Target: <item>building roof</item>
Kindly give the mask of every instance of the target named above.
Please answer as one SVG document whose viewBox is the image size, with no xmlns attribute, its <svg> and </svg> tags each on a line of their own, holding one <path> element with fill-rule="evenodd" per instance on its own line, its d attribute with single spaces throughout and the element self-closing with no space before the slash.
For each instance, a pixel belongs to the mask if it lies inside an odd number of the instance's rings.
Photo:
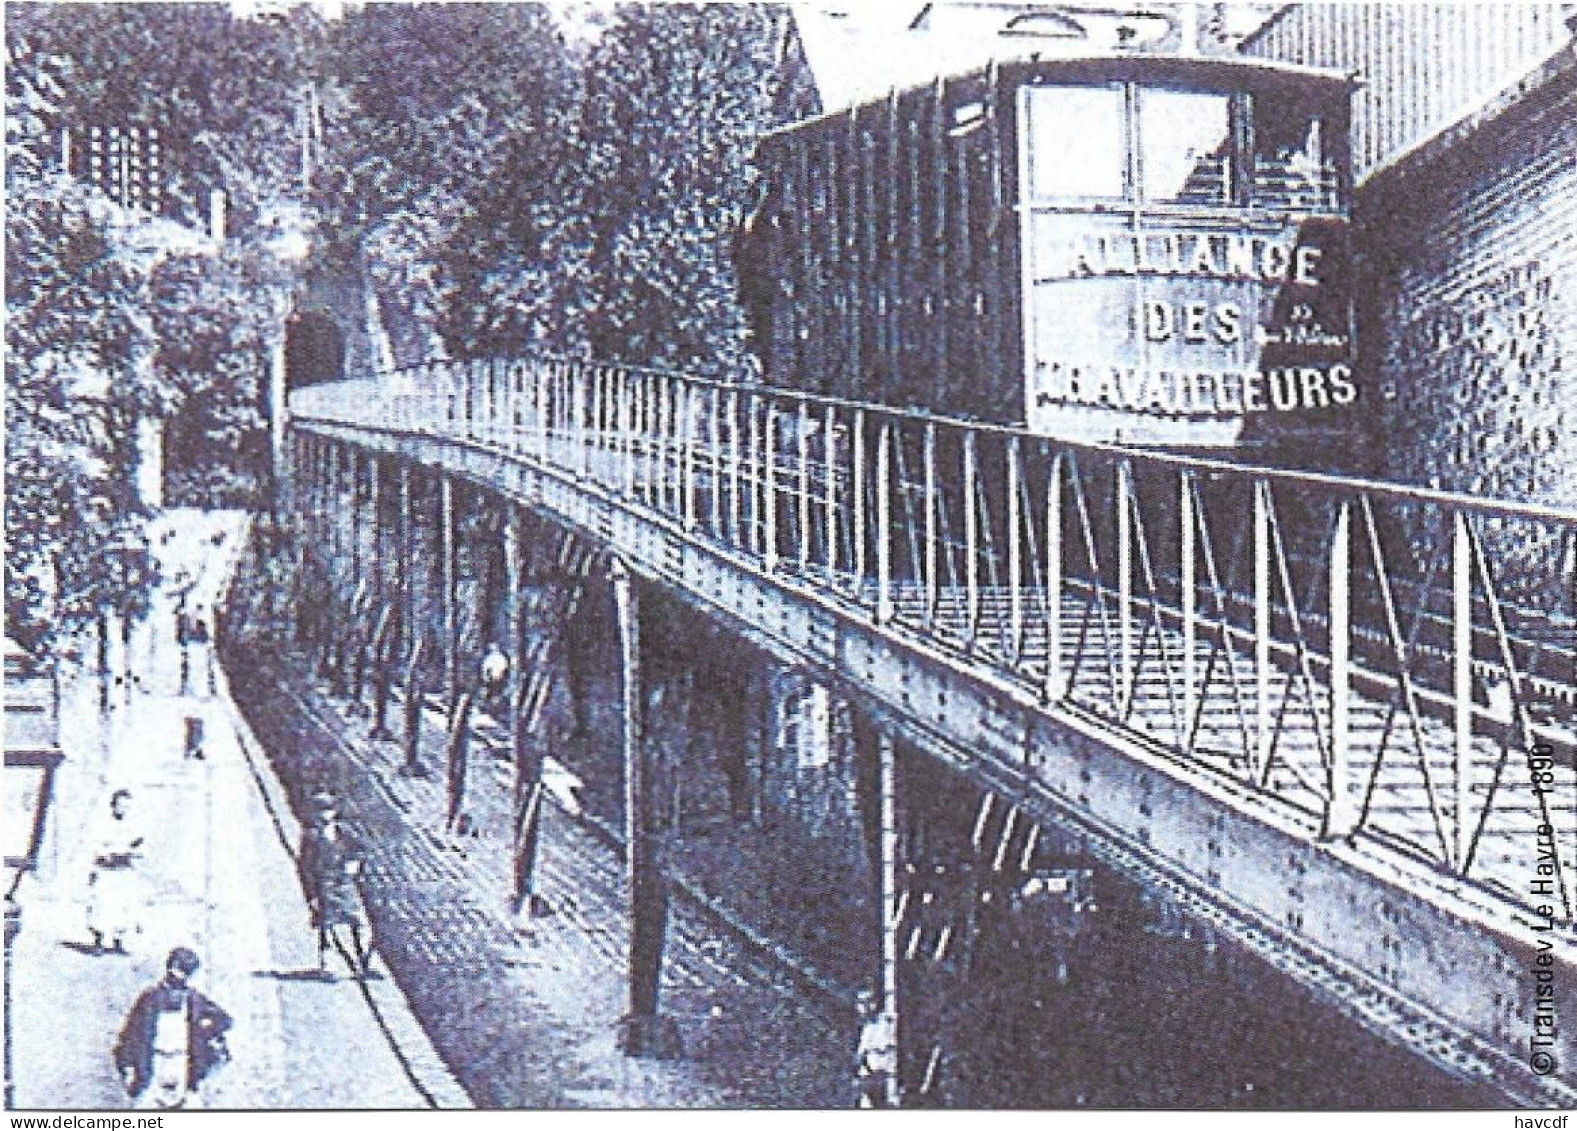
<svg viewBox="0 0 1577 1131">
<path fill-rule="evenodd" d="M 1081 2 L 1059 4 L 1027 3 L 1014 0 L 905 0 L 878 4 L 811 0 L 794 5 L 796 29 L 825 111 L 833 112 L 944 76 L 980 69 L 992 61 L 1085 56 L 1107 53 L 1222 54 L 1265 19 L 1272 4 L 1197 4 L 1177 2 L 1117 3 Z"/>
</svg>

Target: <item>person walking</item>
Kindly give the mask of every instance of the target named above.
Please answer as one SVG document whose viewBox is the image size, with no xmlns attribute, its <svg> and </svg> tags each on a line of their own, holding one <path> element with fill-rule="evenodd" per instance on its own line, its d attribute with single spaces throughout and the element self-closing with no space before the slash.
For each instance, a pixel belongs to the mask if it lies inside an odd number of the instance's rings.
<svg viewBox="0 0 1577 1131">
<path fill-rule="evenodd" d="M 313 797 L 313 819 L 304 834 L 298 861 L 313 926 L 317 933 L 319 970 L 326 972 L 326 955 L 331 945 L 338 951 L 358 978 L 370 975 L 373 946 L 372 934 L 357 881 L 363 866 L 358 842 L 339 820 L 337 803 L 332 794 L 324 790 Z M 345 947 L 341 929 L 349 932 L 350 946 Z"/>
<path fill-rule="evenodd" d="M 130 789 L 120 788 L 111 793 L 110 815 L 103 831 L 88 880 L 87 922 L 95 953 L 101 953 L 107 948 L 123 954 L 134 934 L 140 932 L 140 908 L 146 891 L 137 866 L 142 857 L 145 838 L 133 815 L 132 796 Z"/>
<path fill-rule="evenodd" d="M 479 684 L 483 706 L 490 712 L 500 712 L 506 707 L 505 694 L 511 666 L 510 658 L 497 643 L 490 643 L 479 665 Z"/>
<path fill-rule="evenodd" d="M 230 1059 L 226 1035 L 234 1022 L 224 1010 L 189 984 L 200 964 L 197 954 L 187 947 L 176 947 L 168 955 L 164 977 L 137 997 L 126 1018 L 113 1050 L 114 1064 L 135 1107 L 165 1110 L 203 1106 L 200 1088 L 210 1075 Z"/>
<path fill-rule="evenodd" d="M 876 994 L 867 990 L 860 993 L 858 1001 L 861 1025 L 856 1054 L 855 1089 L 855 1106 L 863 1109 L 892 1107 L 892 1081 L 896 1074 L 898 1054 L 895 1032 L 891 1016 L 880 1008 Z"/>
<path fill-rule="evenodd" d="M 206 694 L 211 696 L 216 693 L 215 665 L 213 639 L 210 630 L 207 610 L 202 606 L 198 606 L 195 613 L 189 620 L 188 631 L 189 640 L 198 648 L 204 670 L 204 681 L 206 685 Z M 199 690 L 198 695 L 205 694 Z"/>
</svg>

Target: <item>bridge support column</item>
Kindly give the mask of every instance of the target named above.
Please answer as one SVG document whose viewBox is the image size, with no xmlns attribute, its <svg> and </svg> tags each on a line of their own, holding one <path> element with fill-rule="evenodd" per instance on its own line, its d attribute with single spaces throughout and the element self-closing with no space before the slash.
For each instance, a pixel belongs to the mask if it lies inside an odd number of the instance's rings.
<svg viewBox="0 0 1577 1131">
<path fill-rule="evenodd" d="M 445 830 L 462 836 L 471 830 L 471 822 L 464 810 L 468 773 L 470 721 L 475 701 L 475 691 L 463 688 L 456 696 L 449 714 L 446 750 L 446 811 Z"/>
<path fill-rule="evenodd" d="M 421 760 L 420 733 L 423 692 L 421 664 L 427 632 L 426 615 L 432 570 L 427 562 L 424 544 L 431 541 L 422 537 L 416 486 L 410 464 L 401 466 L 401 490 L 402 534 L 406 599 L 405 624 L 405 659 L 403 717 L 403 740 L 405 759 L 400 771 L 404 776 L 425 777 L 428 773 Z"/>
<path fill-rule="evenodd" d="M 456 515 L 454 481 L 449 477 L 440 477 L 440 574 L 442 590 L 442 600 L 445 679 L 450 699 L 458 699 L 462 692 L 459 664 L 459 619 L 456 568 Z"/>
<path fill-rule="evenodd" d="M 526 593 L 526 523 L 519 508 L 509 504 L 503 525 L 504 563 L 504 647 L 512 662 L 507 696 L 510 733 L 515 770 L 513 822 L 513 867 L 512 911 L 527 917 L 547 912 L 547 907 L 536 892 L 535 865 L 545 798 L 542 771 L 545 759 L 544 736 L 533 735 L 532 720 L 548 677 L 548 671 L 528 662 L 531 655 L 531 608 L 534 596 Z"/>
<path fill-rule="evenodd" d="M 897 773 L 895 745 L 891 735 L 883 729 L 877 733 L 880 839 L 881 983 L 880 988 L 880 1030 L 891 1042 L 890 1056 L 891 1070 L 886 1074 L 884 1099 L 888 1107 L 897 1108 L 901 1100 L 899 1075 L 898 944 L 899 915 L 898 872 L 899 836 L 897 802 Z"/>
<path fill-rule="evenodd" d="M 679 1053 L 677 1031 L 671 1020 L 660 1017 L 659 998 L 668 896 L 658 854 L 649 788 L 650 767 L 643 733 L 640 652 L 639 600 L 634 579 L 626 566 L 616 559 L 610 571 L 617 616 L 621 650 L 627 875 L 631 915 L 631 939 L 629 959 L 629 1011 L 621 1022 L 620 1046 L 628 1056 L 674 1057 Z"/>
</svg>

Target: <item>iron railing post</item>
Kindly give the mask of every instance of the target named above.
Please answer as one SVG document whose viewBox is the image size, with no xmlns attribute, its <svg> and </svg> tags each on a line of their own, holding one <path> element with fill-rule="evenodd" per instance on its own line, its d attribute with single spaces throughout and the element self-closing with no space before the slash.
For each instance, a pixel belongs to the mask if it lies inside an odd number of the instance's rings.
<svg viewBox="0 0 1577 1131">
<path fill-rule="evenodd" d="M 652 457 L 654 465 L 654 504 L 661 511 L 673 513 L 674 486 L 671 463 L 673 424 L 672 399 L 672 378 L 666 374 L 660 374 L 653 379 L 654 403 L 652 417 L 653 440 Z"/>
<path fill-rule="evenodd" d="M 1193 474 L 1184 470 L 1179 476 L 1178 504 L 1182 651 L 1181 673 L 1184 728 L 1182 746 L 1185 753 L 1191 752 L 1194 744 L 1196 705 L 1196 645 L 1197 623 L 1196 563 Z"/>
<path fill-rule="evenodd" d="M 566 432 L 572 448 L 571 459 L 566 461 L 566 466 L 580 480 L 584 481 L 587 471 L 585 452 L 587 434 L 580 414 L 584 377 L 583 368 L 575 362 L 566 374 L 566 399 L 565 408 L 568 418 Z"/>
<path fill-rule="evenodd" d="M 851 534 L 853 545 L 855 593 L 860 593 L 866 582 L 866 548 L 867 544 L 865 490 L 865 412 L 858 409 L 854 414 L 851 458 L 852 484 L 852 513 Z"/>
<path fill-rule="evenodd" d="M 1132 514 L 1130 501 L 1131 465 L 1127 459 L 1118 461 L 1116 483 L 1117 582 L 1118 587 L 1117 604 L 1119 647 L 1117 708 L 1121 716 L 1126 717 L 1131 706 L 1135 685 L 1132 605 L 1133 601 L 1133 547 Z"/>
<path fill-rule="evenodd" d="M 825 555 L 828 584 L 836 584 L 838 540 L 837 486 L 838 478 L 838 448 L 835 405 L 829 403 L 826 408 L 825 425 Z"/>
<path fill-rule="evenodd" d="M 547 461 L 548 427 L 547 417 L 548 373 L 540 363 L 533 367 L 532 380 L 533 422 L 531 430 L 536 440 L 536 454 L 539 462 L 545 465 Z"/>
<path fill-rule="evenodd" d="M 932 420 L 925 423 L 923 460 L 924 464 L 924 589 L 923 623 L 928 630 L 933 626 L 939 604 L 940 582 L 938 571 L 938 497 L 936 427 Z"/>
<path fill-rule="evenodd" d="M 620 415 L 623 433 L 622 440 L 623 487 L 625 496 L 633 499 L 636 491 L 636 408 L 635 383 L 627 370 L 620 369 L 618 376 Z"/>
<path fill-rule="evenodd" d="M 963 457 L 963 483 L 965 539 L 966 645 L 972 649 L 976 641 L 980 615 L 979 560 L 979 524 L 977 490 L 977 464 L 976 433 L 971 429 L 964 434 Z"/>
<path fill-rule="evenodd" d="M 726 540 L 722 517 L 723 476 L 720 403 L 722 395 L 721 386 L 713 385 L 710 390 L 709 405 L 709 453 L 710 475 L 710 505 L 713 536 L 721 540 Z"/>
<path fill-rule="evenodd" d="M 1356 830 L 1358 815 L 1355 806 L 1350 740 L 1350 504 L 1345 499 L 1338 504 L 1330 557 L 1328 582 L 1329 618 L 1331 749 L 1328 781 L 1330 794 L 1325 817 L 1324 836 L 1329 839 L 1350 837 Z"/>
<path fill-rule="evenodd" d="M 885 625 L 892 620 L 894 612 L 891 588 L 891 501 L 892 421 L 883 420 L 878 440 L 876 479 L 876 524 L 877 582 L 876 623 Z"/>
<path fill-rule="evenodd" d="M 1470 852 L 1473 826 L 1471 800 L 1473 739 L 1472 652 L 1472 567 L 1471 540 L 1465 513 L 1458 512 L 1452 515 L 1452 647 L 1454 742 L 1453 750 L 1455 835 L 1455 868 L 1460 873 L 1465 873 Z"/>
<path fill-rule="evenodd" d="M 664 487 L 662 504 L 665 510 L 676 517 L 681 517 L 683 512 L 683 495 L 681 479 L 682 455 L 679 439 L 681 420 L 679 399 L 681 392 L 678 380 L 672 376 L 665 376 L 661 405 L 662 409 L 661 445 L 663 456 Z"/>
<path fill-rule="evenodd" d="M 741 480 L 742 466 L 740 408 L 740 398 L 737 391 L 730 390 L 729 396 L 730 500 L 730 529 L 732 543 L 739 548 L 746 548 L 746 542 L 741 533 Z"/>
<path fill-rule="evenodd" d="M 627 437 L 631 479 L 630 489 L 632 499 L 646 500 L 649 492 L 650 465 L 647 446 L 649 401 L 647 393 L 648 375 L 638 371 L 627 371 L 630 425 Z"/>
<path fill-rule="evenodd" d="M 1263 783 L 1268 772 L 1272 735 L 1270 716 L 1270 647 L 1271 643 L 1270 588 L 1271 565 L 1268 485 L 1259 479 L 1253 482 L 1252 529 L 1252 566 L 1253 574 L 1255 717 L 1256 721 L 1254 763 L 1257 781 Z"/>
<path fill-rule="evenodd" d="M 1008 554 L 1009 624 L 1012 662 L 1016 664 L 1022 660 L 1023 652 L 1022 614 L 1021 505 L 1020 443 L 1017 436 L 1010 436 L 1007 443 L 1006 460 L 1006 483 L 1007 499 L 1006 516 L 1008 541 L 1007 548 Z"/>
<path fill-rule="evenodd" d="M 798 560 L 801 572 L 807 571 L 811 557 L 811 492 L 809 436 L 811 420 L 808 401 L 800 400 L 797 417 L 798 496 L 797 505 L 799 531 L 798 546 Z"/>
<path fill-rule="evenodd" d="M 683 520 L 685 531 L 694 533 L 698 526 L 696 507 L 696 487 L 697 469 L 695 455 L 694 415 L 697 408 L 700 390 L 692 385 L 681 385 L 677 392 L 682 408 L 680 435 L 682 466 L 681 484 L 683 500 Z"/>
<path fill-rule="evenodd" d="M 762 497 L 765 509 L 762 531 L 762 551 L 764 567 L 768 574 L 776 570 L 778 558 L 777 534 L 776 441 L 776 427 L 777 411 L 775 402 L 767 398 L 765 405 L 762 445 L 763 456 Z"/>
<path fill-rule="evenodd" d="M 672 377 L 670 382 L 669 422 L 668 433 L 671 454 L 669 460 L 672 474 L 671 503 L 672 512 L 684 525 L 689 526 L 687 514 L 686 474 L 689 469 L 687 461 L 687 422 L 688 390 L 685 381 L 679 377 Z"/>
<path fill-rule="evenodd" d="M 1059 452 L 1053 457 L 1048 479 L 1046 523 L 1046 620 L 1047 650 L 1044 695 L 1047 703 L 1056 703 L 1065 695 L 1065 689 L 1062 671 L 1061 629 L 1063 586 L 1062 490 L 1061 482 L 1063 455 Z"/>
</svg>

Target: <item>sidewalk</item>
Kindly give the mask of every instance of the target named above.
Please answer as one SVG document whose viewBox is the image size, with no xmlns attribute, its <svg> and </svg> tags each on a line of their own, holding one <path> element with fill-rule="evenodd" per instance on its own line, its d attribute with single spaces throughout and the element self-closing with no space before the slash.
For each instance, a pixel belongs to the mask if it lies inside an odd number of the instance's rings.
<svg viewBox="0 0 1577 1131">
<path fill-rule="evenodd" d="M 191 946 L 203 960 L 193 984 L 233 1015 L 232 1060 L 204 1091 L 209 1106 L 229 1108 L 468 1107 L 468 1100 L 434 1053 L 391 978 L 360 985 L 341 972 L 332 982 L 317 978 L 316 948 L 290 850 L 300 835 L 272 772 L 229 698 L 224 673 L 215 668 L 209 693 L 207 646 L 190 646 L 191 682 L 183 691 L 173 589 L 183 569 L 191 584 L 187 607 L 211 611 L 239 545 L 242 517 L 180 510 L 162 518 L 152 536 L 168 584 L 130 640 L 129 657 L 115 640 L 110 653 L 111 671 L 136 675 L 110 684 L 110 709 L 101 712 L 95 650 L 62 686 L 62 763 L 39 870 L 22 883 L 23 928 L 14 948 L 13 1044 L 18 1108 L 124 1108 L 128 1102 L 109 1057 L 116 1035 L 135 994 L 161 976 L 166 953 L 175 945 Z M 108 820 L 110 795 L 122 787 L 132 792 L 131 819 L 145 839 L 137 869 L 146 893 L 139 931 L 126 940 L 126 955 L 93 953 L 86 917 L 92 861 Z M 205 759 L 186 759 L 184 719 L 203 720 Z"/>
</svg>

